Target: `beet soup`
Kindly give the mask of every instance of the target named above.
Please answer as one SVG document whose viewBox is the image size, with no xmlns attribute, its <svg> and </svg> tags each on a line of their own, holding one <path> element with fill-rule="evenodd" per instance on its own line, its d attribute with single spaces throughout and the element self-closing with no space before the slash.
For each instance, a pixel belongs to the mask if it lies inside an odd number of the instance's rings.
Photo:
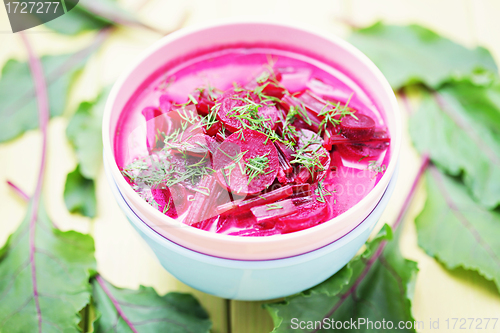
<svg viewBox="0 0 500 333">
<path fill-rule="evenodd" d="M 137 194 L 162 213 L 187 225 L 211 232 L 239 236 L 265 236 L 294 232 L 315 226 L 343 213 L 368 194 L 382 176 L 389 159 L 390 137 L 382 113 L 362 89 L 339 69 L 298 52 L 273 47 L 253 45 L 226 48 L 204 52 L 165 66 L 141 85 L 123 110 L 115 134 L 115 159 L 124 177 Z"/>
</svg>

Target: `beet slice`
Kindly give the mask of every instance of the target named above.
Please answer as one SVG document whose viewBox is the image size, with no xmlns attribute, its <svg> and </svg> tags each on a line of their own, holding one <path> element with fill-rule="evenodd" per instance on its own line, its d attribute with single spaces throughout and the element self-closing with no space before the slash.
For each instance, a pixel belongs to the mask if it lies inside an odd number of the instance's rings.
<svg viewBox="0 0 500 333">
<path fill-rule="evenodd" d="M 294 122 L 294 126 L 298 128 L 307 128 L 317 132 L 321 123 L 321 119 L 317 116 L 316 112 L 309 112 L 309 111 L 301 100 L 295 97 L 289 95 L 285 95 L 280 101 L 280 105 L 289 112 L 292 107 L 297 108 L 298 112 L 297 120 L 303 121 L 301 122 Z"/>
<path fill-rule="evenodd" d="M 268 81 L 264 83 L 264 87 L 262 90 L 263 93 L 268 96 L 275 97 L 280 99 L 284 96 L 285 92 L 285 89 L 280 85 L 279 85 L 272 81 Z"/>
<path fill-rule="evenodd" d="M 184 221 L 185 224 L 190 225 L 203 221 L 217 215 L 216 210 L 216 203 L 219 193 L 223 190 L 216 181 L 214 175 L 207 175 L 199 183 L 195 192 L 193 200 L 186 218 Z"/>
<path fill-rule="evenodd" d="M 231 202 L 217 207 L 217 212 L 220 214 L 228 212 L 236 209 L 241 212 L 242 211 L 248 210 L 256 206 L 273 203 L 273 202 L 284 199 L 293 195 L 295 187 L 288 185 L 266 193 L 262 194 L 250 199 L 239 202 Z M 299 190 L 302 191 L 302 189 Z"/>
<path fill-rule="evenodd" d="M 282 217 L 293 214 L 293 213 L 297 212 L 297 208 L 291 198 L 286 200 L 280 201 L 251 208 L 252 213 L 256 218 L 258 223 L 276 219 Z"/>
<path fill-rule="evenodd" d="M 356 116 L 348 115 L 342 118 L 340 125 L 340 127 L 344 136 L 350 139 L 366 139 L 371 138 L 375 130 L 375 121 L 370 117 L 366 115 L 362 114 L 356 114 Z"/>
<path fill-rule="evenodd" d="M 296 213 L 277 219 L 276 228 L 280 229 L 282 233 L 288 233 L 306 229 L 321 223 L 328 217 L 328 205 L 324 202 L 320 202 L 313 196 L 303 198 L 295 201 L 297 210 Z"/>
<path fill-rule="evenodd" d="M 172 218 L 178 218 L 178 213 L 175 206 L 174 199 L 171 194 L 171 190 L 167 188 L 168 189 L 151 189 L 151 194 L 157 204 L 157 206 L 153 204 L 153 207 L 156 207 L 159 211 L 168 216 Z"/>
<path fill-rule="evenodd" d="M 277 150 L 271 140 L 266 135 L 254 130 L 246 129 L 228 136 L 218 148 L 213 160 L 218 182 L 232 193 L 239 194 L 254 194 L 260 192 L 268 187 L 275 179 L 278 171 L 279 163 Z M 267 158 L 267 167 L 262 170 L 263 172 L 250 179 L 246 171 L 255 159 L 259 157 L 263 157 Z"/>
<path fill-rule="evenodd" d="M 331 162 L 329 153 L 322 145 L 322 139 L 315 133 L 306 129 L 301 129 L 299 133 L 298 149 L 305 158 L 316 161 L 319 165 L 314 165 L 308 168 L 304 167 L 298 162 L 294 162 L 300 166 L 299 172 L 295 175 L 294 182 L 297 184 L 308 182 L 317 182 L 324 178 L 329 168 Z M 296 161 L 301 159 L 298 152 L 294 156 Z"/>
<path fill-rule="evenodd" d="M 336 145 L 337 149 L 341 156 L 347 160 L 353 161 L 357 161 L 361 158 L 372 157 L 378 156 L 388 148 L 390 140 L 386 131 L 375 131 L 373 135 L 371 140 L 363 143 L 344 144 Z"/>
<path fill-rule="evenodd" d="M 258 114 L 261 119 L 268 119 L 264 121 L 268 128 L 274 130 L 276 129 L 279 118 L 279 113 L 277 109 L 274 105 L 267 105 L 260 107 L 258 111 Z"/>
<path fill-rule="evenodd" d="M 187 200 L 186 191 L 183 186 L 177 184 L 170 187 L 169 188 L 170 193 L 173 200 L 174 207 L 178 215 L 180 215 L 185 212 L 188 206 Z"/>
<path fill-rule="evenodd" d="M 365 143 L 366 144 L 371 143 L 375 144 L 382 143 L 387 143 L 391 141 L 389 137 L 382 136 L 378 134 L 364 139 L 359 138 L 357 139 L 350 139 L 343 136 L 339 134 L 333 134 L 329 133 L 324 135 L 324 141 L 323 145 L 326 147 L 327 146 L 343 144 Z"/>
<path fill-rule="evenodd" d="M 213 143 L 214 139 L 207 135 L 203 134 L 204 132 L 203 128 L 198 123 L 189 127 L 185 131 L 180 132 L 168 141 L 166 140 L 165 144 L 165 148 L 171 149 L 175 153 L 177 152 L 186 155 L 201 157 L 205 156 L 210 150 L 210 147 Z"/>
<path fill-rule="evenodd" d="M 290 162 L 293 158 L 293 151 L 292 151 L 282 144 L 278 142 L 275 142 L 275 146 L 277 149 L 278 154 L 279 166 L 277 177 L 280 183 L 285 184 L 289 183 L 293 181 L 293 177 L 291 177 L 293 173 L 293 168 Z"/>
<path fill-rule="evenodd" d="M 278 119 L 278 111 L 274 105 L 269 101 L 262 102 L 256 94 L 249 90 L 237 91 L 231 89 L 222 95 L 217 99 L 217 103 L 220 103 L 221 105 L 217 114 L 217 118 L 221 121 L 230 132 L 235 132 L 243 127 L 242 122 L 247 125 L 251 125 L 247 119 L 240 119 L 234 116 L 242 113 L 233 109 L 255 103 L 260 105 L 257 112 L 260 119 L 268 119 L 266 122 L 268 127 L 275 130 Z"/>
<path fill-rule="evenodd" d="M 316 115 L 320 114 L 327 106 L 328 103 L 320 97 L 308 90 L 305 91 L 297 97 L 298 98 L 306 108 L 308 111 L 312 112 Z"/>
<path fill-rule="evenodd" d="M 215 222 L 218 220 L 218 216 L 213 216 L 202 221 L 195 223 L 190 226 L 192 226 L 199 229 L 207 231 L 211 231 L 210 230 Z"/>
<path fill-rule="evenodd" d="M 217 99 L 217 103 L 220 103 L 221 105 L 217 114 L 217 118 L 222 122 L 229 131 L 235 132 L 243 126 L 241 122 L 238 118 L 230 116 L 233 114 L 238 114 L 230 111 L 237 107 L 241 107 L 247 105 L 248 103 L 241 99 L 249 98 L 252 101 L 256 101 L 258 97 L 254 94 L 252 94 L 246 91 L 236 92 L 232 89 L 223 94 Z M 242 121 L 249 125 L 247 119 Z"/>
<path fill-rule="evenodd" d="M 150 151 L 154 149 L 163 147 L 163 135 L 171 132 L 174 126 L 174 122 L 170 118 L 167 113 L 165 113 L 158 109 L 153 107 L 147 107 L 141 111 L 146 121 L 146 128 L 147 132 L 146 136 L 146 140 L 148 151 Z"/>
</svg>

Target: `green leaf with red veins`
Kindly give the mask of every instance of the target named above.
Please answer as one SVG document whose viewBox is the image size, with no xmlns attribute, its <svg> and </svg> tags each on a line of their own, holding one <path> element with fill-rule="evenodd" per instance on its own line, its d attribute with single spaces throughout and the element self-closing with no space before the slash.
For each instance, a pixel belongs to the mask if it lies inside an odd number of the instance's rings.
<svg viewBox="0 0 500 333">
<path fill-rule="evenodd" d="M 74 170 L 67 175 L 64 192 L 64 198 L 66 206 L 71 213 L 78 213 L 91 218 L 96 217 L 96 206 L 97 206 L 95 190 L 95 183 L 93 179 L 85 178 L 80 172 L 80 168 L 79 166 Z"/>
<path fill-rule="evenodd" d="M 178 332 L 205 333 L 209 332 L 211 325 L 208 315 L 195 298 L 189 294 L 172 292 L 160 297 L 153 288 L 141 286 L 138 290 L 123 289 L 115 287 L 98 275 L 93 282 L 93 298 L 100 315 L 94 324 L 96 333 L 107 332 L 149 332 L 153 333 L 160 332 Z"/>
<path fill-rule="evenodd" d="M 15 60 L 9 60 L 3 67 L 0 83 L 0 142 L 11 140 L 21 135 L 26 131 L 38 128 L 37 100 L 35 97 L 35 90 L 33 81 L 28 63 Z M 72 79 L 76 72 L 83 68 L 87 55 L 80 56 L 68 54 L 67 55 L 47 56 L 41 58 L 43 69 L 46 76 L 47 88 L 50 104 L 50 117 L 62 115 L 66 106 L 68 94 Z"/>
<path fill-rule="evenodd" d="M 421 248 L 441 262 L 449 269 L 455 269 L 459 267 L 477 272 L 485 278 L 493 281 L 500 291 L 500 237 L 500 212 L 493 210 L 488 210 L 480 206 L 472 199 L 463 183 L 440 172 L 436 168 L 432 168 L 426 174 L 427 198 L 424 208 L 415 221 L 418 235 L 418 242 Z"/>
<path fill-rule="evenodd" d="M 135 15 L 125 10 L 114 0 L 86 0 L 77 2 L 74 0 L 64 0 L 68 12 L 63 15 L 55 19 L 44 24 L 47 27 L 60 33 L 70 35 L 74 35 L 82 32 L 94 30 L 100 30 L 104 28 L 118 24 L 125 25 L 144 25 L 134 17 Z"/>
<path fill-rule="evenodd" d="M 1 252 L 0 271 L 0 332 L 79 332 L 77 327 L 80 320 L 79 311 L 90 302 L 91 292 L 91 287 L 88 282 L 90 277 L 96 272 L 96 262 L 94 256 L 94 243 L 92 237 L 73 231 L 64 232 L 54 228 L 40 202 L 35 224 L 30 224 L 31 208 L 27 210 L 27 214 L 21 225 L 10 237 Z"/>
<path fill-rule="evenodd" d="M 106 101 L 110 89 L 105 89 L 93 102 L 84 102 L 80 104 L 76 112 L 71 119 L 66 130 L 66 136 L 71 143 L 75 150 L 81 173 L 87 179 L 96 179 L 101 168 L 102 154 L 102 118 Z"/>
<path fill-rule="evenodd" d="M 481 47 L 469 49 L 435 33 L 428 29 L 418 25 L 398 26 L 386 25 L 379 22 L 372 26 L 355 31 L 348 40 L 367 55 L 383 73 L 395 91 L 406 84 L 423 83 L 432 88 L 438 88 L 444 83 L 454 79 L 471 78 L 485 74 L 489 77 L 498 75 L 498 69 L 489 51 Z"/>
<path fill-rule="evenodd" d="M 420 152 L 429 154 L 432 161 L 448 174 L 463 177 L 464 182 L 475 199 L 486 208 L 493 208 L 500 204 L 500 139 L 500 84 L 489 87 L 477 86 L 467 82 L 460 82 L 446 85 L 433 95 L 424 95 L 423 102 L 420 108 L 412 117 L 410 123 L 410 133 L 415 146 Z"/>
<path fill-rule="evenodd" d="M 351 329 L 357 332 L 373 332 L 364 325 L 359 325 L 358 318 L 367 318 L 372 321 L 392 321 L 396 325 L 401 321 L 414 321 L 411 311 L 411 303 L 414 279 L 418 270 L 415 262 L 402 258 L 398 248 L 398 238 L 392 240 L 392 232 L 389 226 L 385 225 L 376 238 L 366 244 L 366 249 L 362 254 L 356 257 L 337 273 L 322 283 L 310 289 L 296 295 L 285 298 L 282 302 L 263 305 L 271 314 L 275 327 L 273 332 L 332 332 L 326 325 L 316 330 L 314 326 L 314 321 L 329 322 L 333 319 L 337 322 L 348 321 L 350 326 L 352 318 L 357 325 Z M 404 329 L 398 331 L 411 332 L 416 332 L 412 329 Z M 298 325 L 300 321 L 304 322 L 301 329 Z"/>
</svg>

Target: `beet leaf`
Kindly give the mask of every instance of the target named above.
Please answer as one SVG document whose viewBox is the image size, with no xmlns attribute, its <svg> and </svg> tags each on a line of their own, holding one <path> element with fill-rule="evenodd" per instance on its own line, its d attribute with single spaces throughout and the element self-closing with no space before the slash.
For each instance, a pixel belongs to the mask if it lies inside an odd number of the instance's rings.
<svg viewBox="0 0 500 333">
<path fill-rule="evenodd" d="M 46 158 L 47 128 L 49 117 L 49 103 L 45 78 L 41 62 L 34 54 L 27 38 L 21 34 L 29 56 L 29 65 L 36 92 L 39 124 L 42 131 L 42 155 L 35 192 L 31 198 L 29 208 L 22 224 L 9 238 L 0 252 L 0 314 L 0 332 L 42 332 L 58 330 L 63 331 L 76 331 L 80 320 L 79 312 L 90 302 L 91 290 L 88 279 L 95 273 L 94 243 L 92 237 L 73 231 L 61 232 L 51 224 L 42 204 L 41 195 Z"/>
<path fill-rule="evenodd" d="M 415 146 L 420 152 L 428 152 L 432 161 L 448 174 L 456 176 L 463 176 L 464 182 L 476 200 L 487 208 L 493 208 L 500 204 L 500 135 L 498 130 L 500 126 L 500 84 L 489 87 L 475 86 L 467 81 L 444 86 L 438 93 L 424 95 L 423 103 L 419 109 L 412 117 L 410 124 L 410 133 Z"/>
<path fill-rule="evenodd" d="M 70 35 L 74 35 L 85 31 L 98 30 L 115 25 L 119 25 L 142 26 L 152 30 L 157 30 L 138 20 L 135 15 L 127 11 L 120 6 L 116 0 L 87 0 L 78 2 L 74 0 L 65 0 L 67 13 L 51 21 L 45 23 L 45 26 L 60 33 Z"/>
<path fill-rule="evenodd" d="M 418 243 L 429 255 L 434 257 L 441 262 L 449 269 L 455 269 L 459 267 L 477 272 L 488 280 L 492 280 L 500 291 L 500 240 L 498 236 L 500 232 L 500 212 L 493 210 L 487 210 L 476 203 L 470 196 L 466 187 L 459 181 L 440 172 L 434 167 L 426 174 L 427 198 L 424 208 L 415 221 L 418 234 Z"/>
<path fill-rule="evenodd" d="M 102 154 L 102 116 L 104 111 L 104 107 L 110 88 L 105 88 L 94 101 L 88 102 L 82 102 L 79 106 L 76 112 L 71 119 L 66 130 L 66 135 L 75 150 L 81 173 L 86 179 L 96 179 L 101 168 Z"/>
<path fill-rule="evenodd" d="M 77 213 L 92 218 L 96 216 L 96 207 L 97 205 L 95 191 L 95 183 L 93 179 L 84 178 L 80 171 L 80 166 L 77 166 L 75 170 L 67 174 L 64 192 L 64 199 L 67 209 L 72 213 Z"/>
<path fill-rule="evenodd" d="M 96 333 L 113 331 L 118 332 L 182 332 L 205 333 L 210 331 L 211 323 L 206 312 L 195 298 L 189 294 L 172 292 L 160 297 L 153 288 L 141 286 L 138 290 L 123 289 L 115 287 L 98 275 L 93 282 L 93 298 L 100 315 L 94 324 Z"/>
<path fill-rule="evenodd" d="M 10 59 L 3 67 L 0 82 L 0 143 L 18 137 L 26 131 L 38 128 L 37 108 L 34 83 L 31 76 L 28 63 Z M 101 44 L 107 33 L 105 32 L 98 35 L 90 46 L 73 54 L 41 57 L 42 68 L 45 74 L 51 117 L 62 115 L 65 109 L 72 80 L 74 76 L 83 66 L 91 53 Z"/>
<path fill-rule="evenodd" d="M 419 25 L 399 26 L 386 25 L 380 22 L 369 27 L 355 31 L 348 40 L 357 47 L 371 59 L 384 74 L 393 88 L 398 89 L 405 85 L 415 83 L 423 83 L 432 88 L 438 88 L 444 83 L 459 78 L 470 78 L 477 74 L 488 72 L 497 75 L 498 69 L 489 51 L 481 47 L 469 49 L 437 34 L 430 30 Z"/>
<path fill-rule="evenodd" d="M 366 244 L 366 250 L 334 275 L 322 283 L 301 293 L 286 298 L 282 302 L 263 305 L 272 317 L 275 327 L 273 332 L 331 332 L 325 325 L 323 329 L 314 329 L 314 321 L 333 320 L 343 322 L 353 318 L 357 324 L 358 318 L 367 318 L 373 321 L 392 321 L 396 324 L 400 321 L 414 321 L 411 311 L 411 302 L 414 279 L 418 270 L 416 262 L 404 259 L 399 252 L 397 238 L 393 240 L 391 228 L 386 224 L 376 238 Z M 306 322 L 311 321 L 313 326 L 305 326 L 301 329 L 294 326 L 293 318 Z M 365 326 L 350 327 L 358 332 L 373 332 Z M 408 332 L 415 332 L 415 330 L 398 330 Z"/>
</svg>

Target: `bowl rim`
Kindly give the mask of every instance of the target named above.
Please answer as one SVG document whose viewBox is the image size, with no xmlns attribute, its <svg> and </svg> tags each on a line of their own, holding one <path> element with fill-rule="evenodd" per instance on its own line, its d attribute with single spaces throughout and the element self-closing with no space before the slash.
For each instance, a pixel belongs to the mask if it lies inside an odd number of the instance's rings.
<svg viewBox="0 0 500 333">
<path fill-rule="evenodd" d="M 343 219 L 348 219 L 354 211 L 367 202 L 378 202 L 375 198 L 376 193 L 375 188 L 388 184 L 394 172 L 399 157 L 402 137 L 401 118 L 397 101 L 395 95 L 386 78 L 378 68 L 365 54 L 343 39 L 333 34 L 327 34 L 322 30 L 300 23 L 283 22 L 257 19 L 229 19 L 206 24 L 201 24 L 183 28 L 163 37 L 147 48 L 114 83 L 107 100 L 103 117 L 102 131 L 103 141 L 104 163 L 109 162 L 112 179 L 116 180 L 119 191 L 124 189 L 126 193 L 125 197 L 137 197 L 137 203 L 141 208 L 149 211 L 156 218 L 165 222 L 166 226 L 174 223 L 183 228 L 187 234 L 191 234 L 217 242 L 218 241 L 234 243 L 238 246 L 249 246 L 266 243 L 281 242 L 291 242 L 299 238 L 306 238 L 311 234 L 327 228 L 341 217 Z M 152 207 L 137 194 L 121 175 L 115 160 L 110 138 L 110 125 L 112 109 L 118 94 L 129 77 L 137 67 L 152 55 L 162 49 L 165 45 L 189 35 L 211 29 L 225 27 L 237 26 L 252 25 L 271 26 L 304 32 L 323 38 L 342 48 L 362 62 L 375 77 L 378 83 L 382 85 L 383 93 L 387 96 L 390 103 L 390 108 L 394 110 L 394 128 L 391 134 L 391 155 L 386 171 L 373 189 L 356 204 L 343 213 L 316 226 L 291 233 L 260 237 L 246 237 L 234 236 L 209 232 L 185 225 L 180 221 L 168 217 Z M 357 226 L 353 226 L 352 230 Z"/>
</svg>

